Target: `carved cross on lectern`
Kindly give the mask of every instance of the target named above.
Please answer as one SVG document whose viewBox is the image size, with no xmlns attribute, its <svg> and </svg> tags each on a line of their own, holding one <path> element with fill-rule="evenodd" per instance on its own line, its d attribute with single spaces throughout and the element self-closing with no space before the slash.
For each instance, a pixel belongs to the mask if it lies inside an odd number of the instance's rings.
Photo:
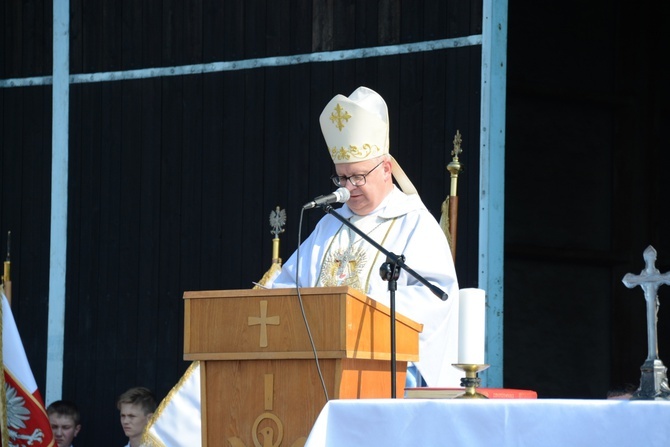
<svg viewBox="0 0 670 447">
<path fill-rule="evenodd" d="M 670 285 L 670 272 L 661 274 L 655 266 L 657 251 L 650 245 L 644 252 L 645 268 L 638 276 L 630 273 L 625 275 L 622 281 L 626 287 L 631 288 L 639 286 L 644 290 L 646 303 L 648 348 L 647 359 L 641 368 L 642 376 L 640 388 L 634 393 L 633 398 L 646 399 L 670 399 L 670 389 L 667 382 L 666 369 L 658 356 L 657 321 L 658 310 L 660 305 L 657 293 L 661 284 Z"/>
<path fill-rule="evenodd" d="M 248 326 L 260 325 L 260 338 L 259 347 L 268 347 L 267 325 L 280 325 L 280 320 L 279 316 L 268 317 L 267 312 L 268 302 L 264 300 L 260 302 L 260 317 L 248 317 Z"/>
</svg>

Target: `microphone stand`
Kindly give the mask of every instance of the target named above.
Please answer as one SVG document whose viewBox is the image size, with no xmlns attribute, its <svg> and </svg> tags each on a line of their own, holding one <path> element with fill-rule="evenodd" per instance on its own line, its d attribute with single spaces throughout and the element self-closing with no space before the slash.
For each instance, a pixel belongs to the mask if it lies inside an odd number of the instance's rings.
<svg viewBox="0 0 670 447">
<path fill-rule="evenodd" d="M 397 289 L 397 280 L 399 277 L 401 268 L 403 268 L 416 279 L 431 290 L 431 292 L 444 301 L 448 300 L 448 295 L 438 287 L 432 284 L 405 264 L 405 259 L 404 255 L 397 255 L 387 250 L 334 210 L 330 204 L 317 205 L 327 213 L 332 215 L 377 249 L 387 257 L 387 261 L 380 268 L 380 275 L 383 280 L 388 281 L 388 289 L 390 297 L 390 317 L 391 357 L 391 397 L 396 399 L 396 337 L 395 314 L 395 293 Z"/>
</svg>

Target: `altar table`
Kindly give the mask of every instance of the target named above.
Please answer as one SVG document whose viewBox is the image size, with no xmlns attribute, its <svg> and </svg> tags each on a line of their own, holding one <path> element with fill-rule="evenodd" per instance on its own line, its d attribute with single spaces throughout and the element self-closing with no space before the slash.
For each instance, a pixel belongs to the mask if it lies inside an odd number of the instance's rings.
<svg viewBox="0 0 670 447">
<path fill-rule="evenodd" d="M 409 446 L 423 446 L 560 447 L 627 446 L 635 447 L 670 446 L 670 401 L 584 400 L 562 399 L 365 399 L 361 400 L 330 400 L 319 414 L 306 443 L 306 447 Z"/>
</svg>

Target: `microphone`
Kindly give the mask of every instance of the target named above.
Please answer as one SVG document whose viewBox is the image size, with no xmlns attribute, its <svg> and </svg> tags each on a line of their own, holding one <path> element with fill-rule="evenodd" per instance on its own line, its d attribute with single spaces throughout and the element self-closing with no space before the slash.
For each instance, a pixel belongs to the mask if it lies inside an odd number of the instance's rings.
<svg viewBox="0 0 670 447">
<path fill-rule="evenodd" d="M 333 193 L 315 198 L 313 201 L 309 202 L 303 206 L 303 209 L 311 209 L 318 206 L 335 203 L 343 203 L 350 199 L 350 194 L 349 190 L 344 187 L 340 187 L 335 191 Z"/>
</svg>

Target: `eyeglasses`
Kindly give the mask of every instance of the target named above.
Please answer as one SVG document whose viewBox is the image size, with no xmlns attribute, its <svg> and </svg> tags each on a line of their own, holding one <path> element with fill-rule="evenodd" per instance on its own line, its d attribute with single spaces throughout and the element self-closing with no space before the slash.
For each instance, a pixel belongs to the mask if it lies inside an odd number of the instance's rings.
<svg viewBox="0 0 670 447">
<path fill-rule="evenodd" d="M 366 176 L 368 175 L 378 167 L 385 162 L 383 160 L 369 171 L 364 174 L 358 174 L 350 176 L 340 176 L 335 174 L 330 177 L 334 184 L 339 187 L 345 187 L 347 180 L 354 186 L 357 187 L 362 186 L 366 184 Z"/>
</svg>

